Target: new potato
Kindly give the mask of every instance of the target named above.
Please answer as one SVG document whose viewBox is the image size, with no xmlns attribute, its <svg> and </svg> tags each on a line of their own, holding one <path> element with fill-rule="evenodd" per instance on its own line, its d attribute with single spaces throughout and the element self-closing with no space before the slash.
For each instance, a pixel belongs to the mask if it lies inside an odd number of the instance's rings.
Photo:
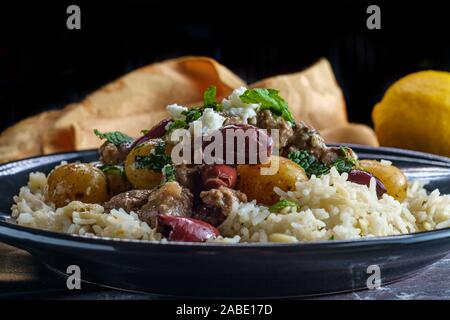
<svg viewBox="0 0 450 320">
<path fill-rule="evenodd" d="M 284 157 L 272 155 L 268 164 L 262 164 L 240 165 L 237 167 L 238 175 L 238 182 L 236 188 L 246 194 L 249 200 L 255 200 L 258 202 L 269 206 L 275 203 L 279 200 L 279 196 L 274 191 L 275 186 L 285 191 L 294 190 L 295 188 L 295 183 L 299 180 L 308 180 L 307 176 L 302 168 L 294 162 Z M 275 174 L 267 175 L 261 175 L 261 168 L 267 168 L 271 165 L 269 164 L 278 165 L 278 169 Z"/>
<path fill-rule="evenodd" d="M 45 199 L 50 202 L 54 203 L 57 208 L 65 206 L 70 202 L 76 200 L 86 203 L 100 203 L 108 200 L 107 184 L 105 175 L 101 170 L 89 164 L 83 163 L 70 163 L 56 168 L 48 175 L 47 182 L 47 186 L 45 190 Z"/>
<path fill-rule="evenodd" d="M 160 140 L 153 139 L 142 143 L 132 149 L 129 153 L 125 161 L 125 172 L 129 182 L 133 185 L 134 188 L 141 189 L 151 189 L 157 186 L 161 183 L 162 175 L 161 173 L 144 167 L 140 167 L 136 160 L 136 156 L 149 156 L 153 150 L 160 142 Z"/>
<path fill-rule="evenodd" d="M 385 165 L 378 161 L 374 160 L 360 160 L 359 163 L 360 168 L 372 174 L 382 181 L 386 189 L 387 193 L 393 197 L 400 202 L 406 199 L 407 188 L 408 184 L 407 179 L 403 172 L 398 168 L 392 165 Z"/>
</svg>

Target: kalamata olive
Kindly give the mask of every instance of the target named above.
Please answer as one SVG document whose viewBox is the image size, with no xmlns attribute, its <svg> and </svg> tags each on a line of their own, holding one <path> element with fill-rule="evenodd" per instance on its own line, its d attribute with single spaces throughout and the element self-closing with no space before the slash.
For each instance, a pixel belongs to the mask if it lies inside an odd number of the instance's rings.
<svg viewBox="0 0 450 320">
<path fill-rule="evenodd" d="M 201 220 L 206 222 L 210 224 L 215 227 L 219 226 L 220 225 L 225 221 L 226 217 L 222 212 L 221 208 L 216 207 L 206 204 L 201 204 L 195 211 L 193 218 Z"/>
<path fill-rule="evenodd" d="M 369 186 L 371 178 L 375 178 L 376 184 L 376 190 L 378 198 L 381 198 L 384 193 L 386 193 L 386 189 L 383 183 L 376 177 L 370 173 L 362 170 L 358 170 L 357 169 L 350 171 L 348 174 L 348 181 L 350 181 L 359 184 Z"/>
<path fill-rule="evenodd" d="M 215 142 L 215 138 L 212 138 L 211 141 L 207 141 L 203 144 L 204 156 L 204 163 L 210 164 L 215 163 L 220 159 L 227 164 L 253 164 L 266 163 L 272 152 L 273 140 L 266 130 L 258 128 L 254 126 L 245 124 L 235 124 L 233 125 L 229 125 L 219 129 L 221 141 L 219 143 Z M 216 161 L 210 161 L 207 157 L 211 156 L 206 151 L 207 146 L 214 141 L 216 146 L 221 144 L 223 145 L 223 153 L 222 157 L 214 154 L 213 157 Z"/>
<path fill-rule="evenodd" d="M 206 165 L 201 168 L 201 174 L 202 190 L 208 190 L 216 188 L 223 186 L 230 188 L 234 188 L 236 184 L 237 180 L 237 172 L 235 168 L 231 166 L 225 165 L 215 164 L 217 165 Z"/>
<path fill-rule="evenodd" d="M 136 139 L 133 143 L 130 149 L 148 140 L 163 137 L 166 131 L 165 129 L 167 125 L 171 121 L 170 117 L 165 119 L 161 120 L 158 124 L 154 125 L 146 134 Z"/>
<path fill-rule="evenodd" d="M 203 221 L 191 218 L 175 216 L 165 215 L 158 215 L 158 224 L 161 230 L 168 229 L 167 236 L 169 240 L 174 241 L 199 242 L 204 242 L 209 239 L 214 239 L 220 235 L 219 231 L 211 225 Z"/>
</svg>

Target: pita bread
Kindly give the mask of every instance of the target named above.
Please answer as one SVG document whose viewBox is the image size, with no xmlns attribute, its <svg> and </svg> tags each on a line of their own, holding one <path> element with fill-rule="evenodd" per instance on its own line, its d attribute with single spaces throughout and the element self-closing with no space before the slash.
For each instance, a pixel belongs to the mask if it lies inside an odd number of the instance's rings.
<svg viewBox="0 0 450 320">
<path fill-rule="evenodd" d="M 378 147 L 379 146 L 379 142 L 373 129 L 367 126 L 362 124 L 349 123 L 342 126 L 330 128 L 325 129 L 320 131 L 320 133 L 327 143 L 343 143 L 360 144 Z"/>
<path fill-rule="evenodd" d="M 92 132 L 96 128 L 103 132 L 112 131 L 121 131 L 131 136 L 139 136 L 142 129 L 148 129 L 167 116 L 165 109 L 168 104 L 175 103 L 191 106 L 203 100 L 203 92 L 210 85 L 216 85 L 219 99 L 229 95 L 234 88 L 246 85 L 244 81 L 225 67 L 214 60 L 206 57 L 182 57 L 149 65 L 131 72 L 97 90 L 78 103 L 68 105 L 63 110 L 45 112 L 21 121 L 0 133 L 0 162 L 4 162 L 37 155 L 66 151 L 96 148 L 102 143 Z M 295 118 L 311 124 L 321 131 L 327 141 L 379 145 L 372 129 L 366 126 L 348 123 L 344 99 L 341 91 L 335 80 L 331 67 L 327 60 L 323 59 L 304 71 L 292 74 L 276 76 L 254 83 L 251 87 L 267 87 L 278 89 L 289 104 Z"/>
<path fill-rule="evenodd" d="M 0 162 L 5 162 L 24 158 L 36 155 L 42 154 L 42 145 L 40 142 L 45 131 L 60 115 L 62 111 L 58 110 L 52 110 L 25 119 L 8 128 L 1 133 L 0 138 Z"/>
<path fill-rule="evenodd" d="M 202 100 L 204 90 L 211 85 L 216 85 L 218 92 L 218 96 L 226 96 L 236 87 L 245 85 L 244 81 L 212 59 L 201 57 L 186 57 L 153 64 L 136 70 L 108 84 L 85 98 L 78 106 L 65 110 L 61 116 L 48 131 L 45 138 L 42 142 L 44 153 L 94 148 L 99 145 L 99 139 L 91 133 L 96 128 L 102 131 L 121 131 L 131 136 L 139 136 L 140 130 L 150 128 L 162 119 L 167 116 L 165 109 L 168 104 L 175 103 L 190 105 Z"/>
</svg>

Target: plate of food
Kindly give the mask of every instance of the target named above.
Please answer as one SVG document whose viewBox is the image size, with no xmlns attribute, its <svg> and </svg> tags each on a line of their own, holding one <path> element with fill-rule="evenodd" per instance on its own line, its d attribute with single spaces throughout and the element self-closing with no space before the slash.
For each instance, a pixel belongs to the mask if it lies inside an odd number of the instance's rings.
<svg viewBox="0 0 450 320">
<path fill-rule="evenodd" d="M 82 280 L 114 288 L 179 296 L 224 297 L 289 297 L 329 293 L 376 287 L 408 276 L 446 255 L 450 249 L 450 172 L 450 160 L 446 157 L 392 148 L 378 148 L 355 145 L 327 145 L 319 133 L 306 123 L 294 119 L 286 102 L 276 89 L 239 87 L 220 102 L 216 97 L 216 88 L 212 85 L 204 93 L 204 102 L 191 108 L 176 104 L 167 105 L 168 115 L 152 128 L 143 128 L 141 137 L 133 138 L 119 131 L 103 132 L 96 130 L 91 134 L 98 137 L 99 149 L 39 156 L 0 165 L 0 240 L 31 252 L 51 270 L 66 276 L 69 267 L 74 265 L 80 268 Z"/>
</svg>

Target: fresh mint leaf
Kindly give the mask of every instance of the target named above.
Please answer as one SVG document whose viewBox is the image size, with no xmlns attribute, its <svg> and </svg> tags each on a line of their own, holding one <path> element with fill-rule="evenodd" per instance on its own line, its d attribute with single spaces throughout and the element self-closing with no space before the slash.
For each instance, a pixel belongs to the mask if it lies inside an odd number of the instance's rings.
<svg viewBox="0 0 450 320">
<path fill-rule="evenodd" d="M 283 209 L 286 207 L 298 207 L 297 203 L 294 202 L 289 200 L 283 199 L 281 200 L 269 207 L 269 211 L 274 213 L 278 213 Z"/>
<path fill-rule="evenodd" d="M 217 88 L 214 86 L 210 86 L 205 90 L 203 99 L 204 101 L 204 106 L 207 107 L 212 107 L 216 104 L 216 100 Z"/>
<path fill-rule="evenodd" d="M 203 107 L 206 108 L 212 108 L 216 111 L 222 111 L 223 107 L 221 104 L 216 101 L 217 99 L 217 88 L 214 86 L 210 86 L 205 90 L 204 95 Z"/>
<path fill-rule="evenodd" d="M 240 97 L 241 101 L 245 103 L 260 104 L 260 110 L 270 110 L 273 115 L 281 117 L 290 123 L 295 124 L 295 120 L 290 112 L 287 104 L 285 100 L 279 95 L 279 91 L 274 89 L 259 88 L 255 88 L 246 90 Z"/>
<path fill-rule="evenodd" d="M 101 139 L 105 139 L 115 145 L 120 145 L 121 143 L 128 142 L 132 141 L 134 139 L 129 136 L 125 134 L 118 131 L 102 133 L 100 132 L 96 129 L 94 129 L 94 133 Z"/>
</svg>

